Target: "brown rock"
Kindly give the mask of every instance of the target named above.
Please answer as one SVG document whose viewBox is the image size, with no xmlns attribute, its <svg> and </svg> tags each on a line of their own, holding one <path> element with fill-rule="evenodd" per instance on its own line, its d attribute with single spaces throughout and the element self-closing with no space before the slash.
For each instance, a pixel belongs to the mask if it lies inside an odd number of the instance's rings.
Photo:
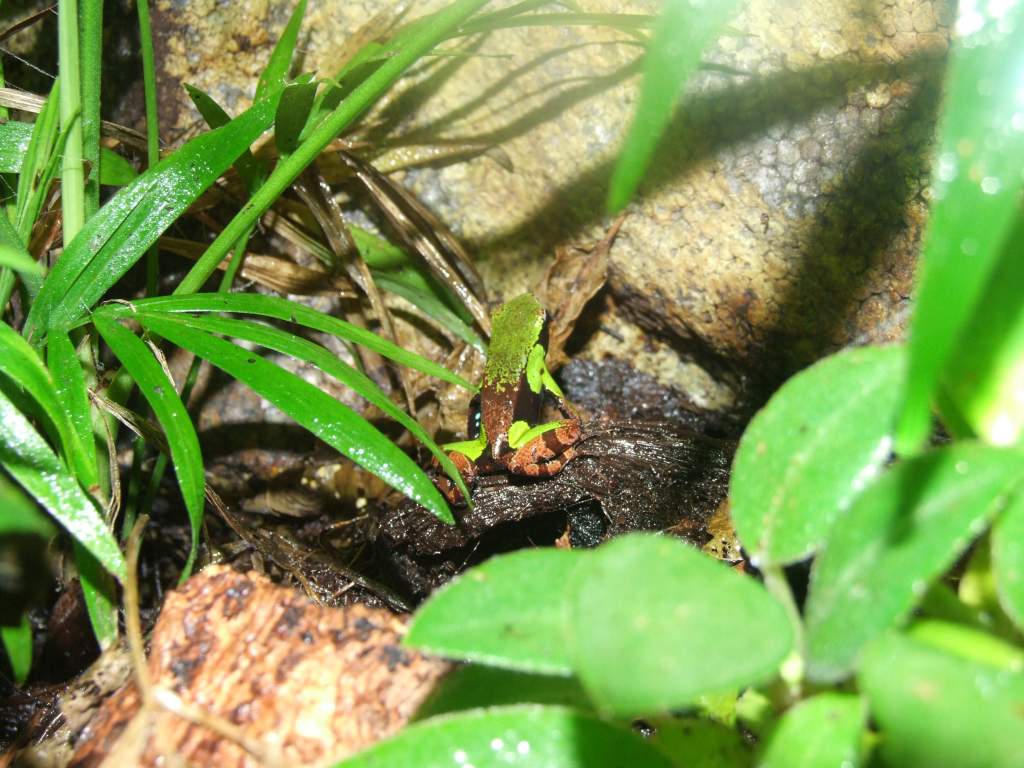
<svg viewBox="0 0 1024 768">
<path fill-rule="evenodd" d="M 170 692 L 193 710 L 228 722 L 267 759 L 278 765 L 300 765 L 340 759 L 396 732 L 408 719 L 449 665 L 425 658 L 398 645 L 404 620 L 387 611 L 356 604 L 337 609 L 319 607 L 297 592 L 274 584 L 258 574 L 240 574 L 223 565 L 204 570 L 168 596 L 153 635 L 148 667 L 154 691 Z M 261 763 L 233 741 L 157 705 L 145 706 L 134 682 L 107 700 L 78 740 L 71 767 L 97 766 L 110 755 L 114 764 L 162 765 L 172 755 L 189 765 L 225 768 L 256 766 Z"/>
</svg>

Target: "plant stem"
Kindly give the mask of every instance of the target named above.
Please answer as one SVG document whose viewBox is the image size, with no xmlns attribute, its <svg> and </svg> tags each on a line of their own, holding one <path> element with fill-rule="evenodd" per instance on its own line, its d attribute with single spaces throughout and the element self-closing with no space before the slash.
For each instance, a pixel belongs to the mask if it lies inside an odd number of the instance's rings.
<svg viewBox="0 0 1024 768">
<path fill-rule="evenodd" d="M 146 122 L 147 152 L 147 168 L 155 165 L 160 161 L 159 140 L 159 120 L 157 100 L 154 51 L 152 41 L 152 32 L 148 4 L 148 0 L 138 0 L 137 7 L 140 35 L 140 43 L 142 63 Z M 159 273 L 159 266 L 157 250 L 155 245 L 147 252 L 146 285 L 147 295 L 156 295 Z"/>
<path fill-rule="evenodd" d="M 784 608 L 790 621 L 794 637 L 794 651 L 783 664 L 783 678 L 793 695 L 798 694 L 803 682 L 803 660 L 805 656 L 805 642 L 802 618 L 782 567 L 777 565 L 763 567 L 761 572 L 766 589 Z"/>
<path fill-rule="evenodd" d="M 198 291 L 232 247 L 330 142 L 376 101 L 411 65 L 457 29 L 459 25 L 486 4 L 488 0 L 459 0 L 447 8 L 439 12 L 406 40 L 404 46 L 354 89 L 344 101 L 318 125 L 290 156 L 280 161 L 266 182 L 221 232 L 175 290 L 175 294 L 188 294 Z"/>
<path fill-rule="evenodd" d="M 63 220 L 63 243 L 69 244 L 81 229 L 84 223 L 84 175 L 82 149 L 82 114 L 77 0 L 58 0 L 58 33 L 59 67 L 62 86 L 60 90 L 60 128 L 66 135 L 62 168 L 61 196 Z"/>
<path fill-rule="evenodd" d="M 81 37 L 81 94 L 82 104 L 81 119 L 83 158 L 91 170 L 84 186 L 84 212 L 86 220 L 98 210 L 99 205 L 101 100 L 103 8 L 102 0 L 82 0 L 80 21 Z"/>
</svg>

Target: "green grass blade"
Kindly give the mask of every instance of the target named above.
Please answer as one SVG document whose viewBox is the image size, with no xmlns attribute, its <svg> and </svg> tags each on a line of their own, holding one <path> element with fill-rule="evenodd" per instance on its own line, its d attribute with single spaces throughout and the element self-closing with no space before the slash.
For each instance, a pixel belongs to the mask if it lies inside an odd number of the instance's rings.
<svg viewBox="0 0 1024 768">
<path fill-rule="evenodd" d="M 93 316 L 94 325 L 136 383 L 163 428 L 191 525 L 191 550 L 181 578 L 187 578 L 196 557 L 202 523 L 205 485 L 203 462 L 198 438 L 191 420 L 172 382 L 145 343 L 115 320 L 100 312 Z"/>
<path fill-rule="evenodd" d="M 248 321 L 223 318 L 211 315 L 196 317 L 178 314 L 174 319 L 195 329 L 245 340 L 310 363 L 351 389 L 404 427 L 436 457 L 448 475 L 458 486 L 464 498 L 471 498 L 461 476 L 446 454 L 416 421 L 395 405 L 379 387 L 370 378 L 338 359 L 335 354 L 315 343 L 277 328 Z M 147 313 L 134 315 L 145 326 Z"/>
<path fill-rule="evenodd" d="M 20 173 L 29 150 L 34 124 L 15 121 L 0 123 L 0 173 Z M 100 181 L 102 185 L 121 186 L 130 182 L 138 175 L 128 160 L 107 147 L 100 147 Z"/>
<path fill-rule="evenodd" d="M 185 88 L 197 109 L 210 127 L 216 129 L 230 122 L 230 115 L 210 96 L 196 87 L 186 84 Z M 234 166 L 251 194 L 257 188 L 262 184 L 266 177 L 267 171 L 262 162 L 254 157 L 250 149 L 246 148 L 235 161 Z"/>
<path fill-rule="evenodd" d="M 57 142 L 59 130 L 59 103 L 61 86 L 59 77 L 55 82 L 47 99 L 36 118 L 20 170 L 16 196 L 17 200 L 17 212 L 14 222 L 23 243 L 27 243 L 32 226 L 38 216 L 49 181 L 46 169 L 50 166 Z"/>
<path fill-rule="evenodd" d="M 374 272 L 374 278 L 379 288 L 402 298 L 409 302 L 456 337 L 476 348 L 482 353 L 486 351 L 486 345 L 476 332 L 432 292 L 421 288 L 422 274 L 417 271 L 403 271 L 396 272 Z"/>
<path fill-rule="evenodd" d="M 159 145 L 159 116 L 157 100 L 156 71 L 148 0 L 138 0 L 137 4 L 140 38 L 140 48 L 143 79 L 147 145 L 147 166 L 151 167 L 157 164 L 160 158 Z"/>
<path fill-rule="evenodd" d="M 24 684 L 31 668 L 33 647 L 32 630 L 27 614 L 23 614 L 18 624 L 12 626 L 0 625 L 0 638 L 2 642 L 12 669 L 15 684 L 19 686 Z"/>
<path fill-rule="evenodd" d="M 118 192 L 67 247 L 33 304 L 25 326 L 25 336 L 39 343 L 49 327 L 66 328 L 82 317 L 204 190 L 208 188 L 271 123 L 276 107 L 274 98 L 257 103 L 225 127 L 198 136 Z"/>
<path fill-rule="evenodd" d="M 917 303 L 910 336 L 909 368 L 903 409 L 897 427 L 897 451 L 905 454 L 921 448 L 931 432 L 931 403 L 942 372 L 975 309 L 984 301 L 984 286 L 995 268 L 1020 211 L 1021 169 L 1024 165 L 1024 126 L 1021 115 L 1020 72 L 1024 70 L 1024 5 L 1016 4 L 1005 9 L 961 4 L 959 25 L 974 31 L 955 41 L 945 84 L 945 103 L 940 126 L 940 144 L 932 170 L 933 198 L 921 267 Z M 1009 258 L 1020 258 L 1019 248 L 1007 254 Z"/>
<path fill-rule="evenodd" d="M 319 83 L 314 82 L 297 82 L 286 86 L 283 92 L 275 120 L 275 143 L 282 156 L 290 154 L 298 147 L 301 134 L 310 114 Z"/>
<path fill-rule="evenodd" d="M 297 4 L 270 57 L 258 81 L 255 97 L 259 100 L 268 94 L 283 87 L 287 78 L 306 8 L 306 0 L 300 0 Z"/>
<path fill-rule="evenodd" d="M 76 430 L 59 396 L 54 380 L 36 353 L 27 342 L 5 323 L 0 323 L 0 371 L 18 384 L 41 408 L 54 427 L 61 445 L 62 453 L 78 478 L 86 488 L 93 489 L 99 487 L 95 461 L 90 462 Z"/>
<path fill-rule="evenodd" d="M 90 170 L 84 189 L 84 210 L 86 219 L 92 216 L 99 207 L 99 193 L 101 166 L 100 139 L 101 117 L 100 100 L 102 69 L 103 15 L 103 0 L 82 0 L 80 20 L 82 157 Z"/>
<path fill-rule="evenodd" d="M 278 319 L 330 334 L 365 347 L 402 365 L 475 392 L 476 387 L 442 366 L 383 339 L 372 332 L 284 298 L 254 294 L 195 294 L 190 296 L 177 296 L 157 297 L 133 302 L 131 306 L 123 304 L 108 304 L 102 310 L 116 316 L 127 316 L 136 311 L 169 313 L 222 312 L 243 313 Z"/>
<path fill-rule="evenodd" d="M 231 248 L 273 203 L 315 159 L 327 145 L 364 112 L 413 64 L 449 35 L 480 8 L 486 4 L 487 0 L 456 0 L 450 6 L 430 17 L 405 40 L 406 44 L 355 88 L 342 103 L 310 131 L 307 139 L 301 143 L 294 153 L 279 162 L 266 182 L 218 236 L 176 289 L 176 294 L 189 294 L 198 291 L 228 253 Z"/>
<path fill-rule="evenodd" d="M 286 413 L 302 426 L 355 462 L 425 507 L 447 523 L 454 521 L 441 495 L 430 479 L 413 461 L 386 437 L 346 406 L 299 377 L 232 343 L 191 327 L 180 319 L 145 314 L 139 317 L 150 330 L 171 342 L 198 355 L 245 384 Z"/>
<path fill-rule="evenodd" d="M 645 172 L 659 140 L 670 118 L 681 89 L 689 77 L 697 70 L 704 49 L 717 38 L 739 4 L 738 0 L 721 0 L 707 4 L 692 3 L 688 0 L 666 0 L 662 13 L 655 25 L 644 64 L 644 76 L 635 115 L 613 173 L 607 204 L 608 211 L 615 213 L 622 209 L 634 195 Z"/>
<path fill-rule="evenodd" d="M 91 626 L 101 649 L 106 650 L 116 642 L 118 634 L 118 604 L 116 586 L 114 581 L 92 554 L 76 542 L 74 548 L 76 566 L 78 571 L 84 599 Z"/>
<path fill-rule="evenodd" d="M 32 258 L 23 244 L 17 232 L 4 211 L 0 210 L 0 265 L 9 267 L 17 271 L 29 273 L 35 275 L 42 275 L 44 271 L 42 265 Z"/>
<path fill-rule="evenodd" d="M 92 501 L 46 442 L 5 394 L 0 391 L 0 462 L 16 481 L 60 522 L 73 538 L 97 558 L 107 571 L 123 582 L 126 571 L 126 566 L 118 545 Z"/>
<path fill-rule="evenodd" d="M 77 434 L 79 443 L 73 449 L 82 451 L 82 462 L 86 465 L 95 468 L 96 482 L 99 482 L 96 445 L 93 433 L 92 415 L 84 372 L 68 333 L 60 332 L 52 335 L 47 346 L 48 366 L 55 384 L 58 400 Z"/>
</svg>

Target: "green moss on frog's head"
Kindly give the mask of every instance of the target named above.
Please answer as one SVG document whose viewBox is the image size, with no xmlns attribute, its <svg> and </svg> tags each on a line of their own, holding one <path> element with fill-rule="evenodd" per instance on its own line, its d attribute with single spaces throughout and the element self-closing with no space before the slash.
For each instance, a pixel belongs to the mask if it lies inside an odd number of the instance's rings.
<svg viewBox="0 0 1024 768">
<path fill-rule="evenodd" d="M 528 293 L 504 303 L 492 316 L 492 333 L 484 375 L 483 386 L 499 389 L 517 385 L 526 367 L 530 351 L 539 340 L 542 332 L 545 318 L 544 308 L 534 296 Z"/>
</svg>

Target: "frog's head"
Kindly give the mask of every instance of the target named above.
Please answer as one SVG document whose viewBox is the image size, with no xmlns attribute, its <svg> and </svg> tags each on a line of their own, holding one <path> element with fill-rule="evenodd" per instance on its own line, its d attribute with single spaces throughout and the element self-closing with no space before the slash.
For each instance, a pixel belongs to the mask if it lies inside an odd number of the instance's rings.
<svg viewBox="0 0 1024 768">
<path fill-rule="evenodd" d="M 526 369 L 531 352 L 537 344 L 545 345 L 546 313 L 542 305 L 533 295 L 526 293 L 503 304 L 492 316 L 492 331 L 484 377 L 483 385 L 499 391 L 519 385 Z"/>
</svg>

